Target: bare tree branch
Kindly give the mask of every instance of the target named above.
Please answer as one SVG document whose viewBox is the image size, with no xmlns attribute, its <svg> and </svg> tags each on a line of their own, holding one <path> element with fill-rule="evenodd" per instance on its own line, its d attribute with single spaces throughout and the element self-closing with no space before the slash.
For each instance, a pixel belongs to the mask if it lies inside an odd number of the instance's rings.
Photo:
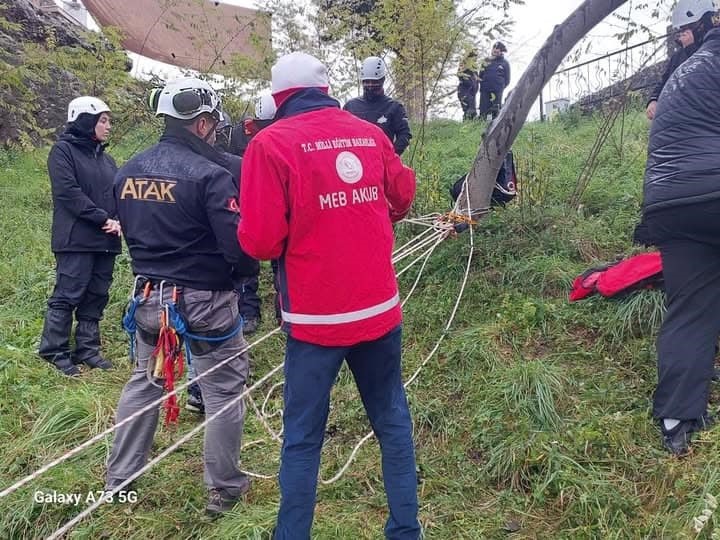
<svg viewBox="0 0 720 540">
<path fill-rule="evenodd" d="M 615 10 L 624 4 L 627 0 L 585 0 L 563 23 L 555 27 L 554 31 L 534 57 L 496 119 L 489 127 L 484 136 L 467 181 L 459 200 L 462 206 L 467 199 L 465 190 L 469 191 L 470 209 L 464 208 L 465 213 L 469 210 L 475 215 L 480 215 L 489 208 L 492 192 L 497 174 L 506 155 L 522 127 L 533 104 L 546 84 L 555 72 L 564 58 L 587 33 Z"/>
</svg>

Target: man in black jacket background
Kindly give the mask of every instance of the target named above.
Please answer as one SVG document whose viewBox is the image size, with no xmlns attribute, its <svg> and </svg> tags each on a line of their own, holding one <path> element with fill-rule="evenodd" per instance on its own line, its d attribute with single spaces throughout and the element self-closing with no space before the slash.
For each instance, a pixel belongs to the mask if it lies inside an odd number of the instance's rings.
<svg viewBox="0 0 720 540">
<path fill-rule="evenodd" d="M 496 42 L 492 48 L 491 57 L 485 60 L 479 74 L 480 82 L 480 92 L 479 115 L 481 119 L 485 119 L 489 113 L 494 119 L 499 113 L 503 100 L 503 93 L 505 89 L 509 84 L 511 80 L 511 76 L 510 65 L 504 57 L 507 47 L 501 42 Z"/>
<path fill-rule="evenodd" d="M 345 104 L 344 109 L 356 116 L 380 127 L 392 142 L 397 154 L 401 155 L 409 145 L 412 136 L 406 111 L 401 103 L 385 95 L 384 86 L 387 69 L 384 61 L 376 56 L 370 56 L 363 61 L 361 72 L 361 79 L 363 90 L 363 96 L 352 99 Z"/>
<path fill-rule="evenodd" d="M 699 49 L 670 76 L 659 98 L 650 134 L 643 200 L 643 217 L 650 240 L 661 250 L 667 309 L 657 340 L 658 381 L 654 396 L 653 415 L 660 422 L 664 446 L 677 456 L 686 453 L 693 433 L 707 427 L 709 419 L 707 407 L 711 380 L 714 372 L 715 347 L 720 333 L 720 196 L 720 109 L 716 106 L 720 99 L 720 28 L 714 28 L 715 7 L 712 0 L 680 0 L 673 16 L 675 28 L 691 25 Z"/>
<path fill-rule="evenodd" d="M 52 295 L 49 299 L 38 354 L 67 376 L 79 375 L 78 363 L 107 370 L 113 364 L 99 355 L 100 341 L 99 322 L 109 299 L 108 292 L 111 284 L 115 257 L 121 250 L 119 223 L 115 221 L 116 207 L 113 195 L 113 179 L 117 169 L 114 160 L 104 151 L 111 127 L 110 108 L 101 100 L 90 95 L 73 99 L 68 106 L 68 125 L 58 142 L 52 147 L 48 159 L 48 171 L 51 183 L 53 203 L 53 215 L 51 247 L 56 259 L 56 282 Z M 70 337 L 74 313 L 76 320 L 74 352 L 70 351 Z"/>
</svg>

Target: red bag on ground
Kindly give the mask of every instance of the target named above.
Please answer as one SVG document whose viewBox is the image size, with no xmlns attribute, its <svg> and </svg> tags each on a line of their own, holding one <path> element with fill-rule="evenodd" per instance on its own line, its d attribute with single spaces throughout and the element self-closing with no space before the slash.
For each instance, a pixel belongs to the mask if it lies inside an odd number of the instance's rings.
<svg viewBox="0 0 720 540">
<path fill-rule="evenodd" d="M 642 253 L 605 266 L 590 269 L 574 279 L 569 298 L 571 302 L 577 301 L 597 293 L 609 298 L 629 293 L 636 290 L 650 288 L 661 288 L 663 280 L 662 275 L 662 264 L 660 252 L 651 253 Z"/>
</svg>

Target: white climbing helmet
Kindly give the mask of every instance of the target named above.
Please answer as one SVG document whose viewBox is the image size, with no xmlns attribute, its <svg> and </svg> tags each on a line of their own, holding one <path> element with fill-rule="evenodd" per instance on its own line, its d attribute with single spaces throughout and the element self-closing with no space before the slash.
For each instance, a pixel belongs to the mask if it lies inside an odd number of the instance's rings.
<svg viewBox="0 0 720 540">
<path fill-rule="evenodd" d="M 678 30 L 684 26 L 700 21 L 704 14 L 710 12 L 714 12 L 718 9 L 714 0 L 679 0 L 672 14 L 672 25 L 675 30 Z"/>
<path fill-rule="evenodd" d="M 165 115 L 182 120 L 191 120 L 203 113 L 209 113 L 218 121 L 222 119 L 221 100 L 214 90 L 206 81 L 196 78 L 181 78 L 169 82 L 163 89 L 158 100 L 156 115 L 161 116 Z"/>
<path fill-rule="evenodd" d="M 388 72 L 384 61 L 380 57 L 372 56 L 365 59 L 363 62 L 361 70 L 361 80 L 378 80 L 384 78 Z"/>
<path fill-rule="evenodd" d="M 259 120 L 271 120 L 274 118 L 277 108 L 273 97 L 269 94 L 263 94 L 257 98 L 255 105 L 255 118 Z"/>
<path fill-rule="evenodd" d="M 110 112 L 110 109 L 105 102 L 98 98 L 90 96 L 83 96 L 73 99 L 68 106 L 68 111 L 67 120 L 69 123 L 77 120 L 78 116 L 85 113 L 96 115 L 105 112 Z"/>
</svg>

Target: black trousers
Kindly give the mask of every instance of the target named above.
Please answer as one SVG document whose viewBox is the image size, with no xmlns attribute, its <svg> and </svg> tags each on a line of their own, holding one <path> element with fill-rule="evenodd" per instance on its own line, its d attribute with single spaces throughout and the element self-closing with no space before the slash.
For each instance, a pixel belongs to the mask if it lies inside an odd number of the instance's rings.
<svg viewBox="0 0 720 540">
<path fill-rule="evenodd" d="M 460 85 L 458 89 L 457 93 L 460 104 L 463 111 L 463 120 L 470 120 L 477 117 L 477 102 L 476 98 L 477 92 L 477 88 L 468 87 Z"/>
<path fill-rule="evenodd" d="M 76 320 L 97 321 L 102 320 L 103 312 L 109 300 L 108 292 L 112 282 L 115 254 L 84 252 L 64 252 L 55 254 L 56 262 L 56 282 L 52 295 L 48 301 L 48 308 L 64 311 L 74 311 Z"/>
<path fill-rule="evenodd" d="M 483 90 L 481 86 L 480 91 L 479 117 L 484 120 L 488 114 L 491 114 L 493 119 L 498 115 L 502 104 L 503 91 L 495 92 Z"/>
<path fill-rule="evenodd" d="M 259 284 L 259 274 L 252 275 L 241 278 L 236 285 L 236 291 L 238 295 L 238 303 L 240 315 L 245 319 L 261 319 L 261 300 L 258 294 Z"/>
<path fill-rule="evenodd" d="M 720 333 L 720 200 L 705 203 L 680 206 L 648 214 L 645 219 L 650 236 L 661 251 L 666 294 L 667 310 L 657 339 L 658 369 L 658 383 L 655 391 L 653 413 L 656 418 L 672 418 L 682 420 L 697 419 L 706 413 L 711 381 L 714 367 L 715 349 Z"/>
</svg>

